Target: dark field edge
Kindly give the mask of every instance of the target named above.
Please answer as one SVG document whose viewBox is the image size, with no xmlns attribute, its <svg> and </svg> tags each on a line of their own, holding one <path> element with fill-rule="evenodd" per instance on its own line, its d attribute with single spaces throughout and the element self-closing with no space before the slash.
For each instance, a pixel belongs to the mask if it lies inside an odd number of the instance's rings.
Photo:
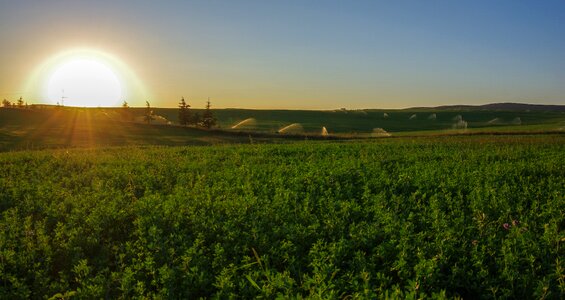
<svg viewBox="0 0 565 300">
<path fill-rule="evenodd" d="M 85 146 L 35 145 L 29 149 L 24 147 L 4 148 L 0 148 L 0 153 L 31 151 L 78 149 L 100 149 L 127 148 L 131 147 L 138 148 L 163 147 L 163 148 L 180 147 L 203 147 L 232 145 L 265 144 L 273 144 L 289 142 L 312 141 L 318 141 L 322 142 L 327 141 L 339 142 L 354 141 L 377 141 L 383 139 L 425 139 L 457 137 L 490 136 L 565 136 L 565 131 L 559 130 L 490 131 L 489 130 L 473 132 L 442 132 L 430 133 L 426 130 L 420 131 L 414 134 L 405 134 L 397 135 L 393 132 L 390 136 L 367 136 L 367 134 L 332 134 L 325 136 L 315 134 L 301 133 L 288 133 L 282 134 L 269 132 L 247 131 L 236 131 L 221 129 L 206 129 L 194 127 L 176 125 L 154 124 L 150 124 L 151 127 L 169 127 L 183 128 L 189 130 L 210 133 L 210 137 L 238 137 L 241 139 L 235 140 L 226 140 L 222 142 L 213 144 L 191 144 L 188 137 L 185 145 L 171 145 L 155 143 L 131 144 L 101 145 L 91 147 Z"/>
</svg>

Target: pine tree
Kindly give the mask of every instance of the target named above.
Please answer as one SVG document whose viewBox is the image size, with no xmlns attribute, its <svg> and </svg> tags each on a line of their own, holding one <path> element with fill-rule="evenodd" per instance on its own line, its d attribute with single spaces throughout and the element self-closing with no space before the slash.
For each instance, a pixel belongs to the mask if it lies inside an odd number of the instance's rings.
<svg viewBox="0 0 565 300">
<path fill-rule="evenodd" d="M 129 104 L 124 100 L 122 104 L 122 113 L 121 111 L 123 121 L 131 121 L 132 119 L 132 117 L 130 109 Z"/>
<path fill-rule="evenodd" d="M 186 103 L 184 97 L 182 97 L 180 102 L 179 103 L 179 109 L 178 116 L 179 124 L 185 126 L 191 123 L 191 119 L 190 113 L 189 109 L 190 105 Z"/>
<path fill-rule="evenodd" d="M 18 108 L 23 108 L 24 106 L 24 102 L 22 97 L 21 97 L 17 100 L 17 104 Z"/>
<path fill-rule="evenodd" d="M 150 104 L 147 100 L 146 103 L 146 107 L 145 111 L 144 120 L 149 124 L 151 124 L 151 121 L 154 119 L 153 114 L 153 110 L 152 112 Z"/>
<path fill-rule="evenodd" d="M 215 125 L 216 125 L 216 120 L 213 115 L 211 109 L 210 98 L 208 98 L 206 108 L 202 117 L 202 126 L 208 129 L 209 129 Z"/>
</svg>

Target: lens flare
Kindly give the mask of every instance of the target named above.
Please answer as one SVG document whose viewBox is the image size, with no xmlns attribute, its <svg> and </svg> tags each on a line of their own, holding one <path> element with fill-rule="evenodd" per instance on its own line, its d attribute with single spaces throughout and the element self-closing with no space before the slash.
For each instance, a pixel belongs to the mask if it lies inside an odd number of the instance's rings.
<svg viewBox="0 0 565 300">
<path fill-rule="evenodd" d="M 32 103 L 45 104 L 60 104 L 68 106 L 94 107 L 113 106 L 121 105 L 122 101 L 127 101 L 130 106 L 143 106 L 146 100 L 152 97 L 140 80 L 130 67 L 118 58 L 103 51 L 85 48 L 74 48 L 53 56 L 37 67 L 28 79 L 23 88 L 27 100 Z"/>
<path fill-rule="evenodd" d="M 94 59 L 73 59 L 60 65 L 50 77 L 47 86 L 47 97 L 52 102 L 58 102 L 60 98 L 61 105 L 92 107 L 100 106 L 105 107 L 119 105 L 123 97 L 122 90 L 122 85 L 115 72 L 106 65 L 99 61 Z"/>
</svg>

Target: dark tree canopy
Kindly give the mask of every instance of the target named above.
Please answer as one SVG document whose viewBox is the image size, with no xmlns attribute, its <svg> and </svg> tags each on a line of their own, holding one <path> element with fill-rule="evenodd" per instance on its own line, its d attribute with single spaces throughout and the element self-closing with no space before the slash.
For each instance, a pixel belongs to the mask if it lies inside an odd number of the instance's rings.
<svg viewBox="0 0 565 300">
<path fill-rule="evenodd" d="M 151 108 L 150 104 L 147 100 L 146 102 L 146 106 L 144 118 L 145 122 L 148 122 L 146 123 L 151 124 L 151 121 L 154 120 L 153 112 Z"/>
<path fill-rule="evenodd" d="M 133 115 L 131 111 L 128 103 L 124 100 L 122 104 L 121 116 L 123 121 L 133 121 Z"/>
<path fill-rule="evenodd" d="M 191 117 L 189 107 L 190 109 L 190 105 L 186 103 L 186 102 L 183 96 L 180 101 L 179 104 L 179 109 L 178 116 L 179 124 L 185 126 L 191 124 L 192 119 Z"/>
<path fill-rule="evenodd" d="M 213 115 L 212 111 L 211 110 L 211 105 L 210 98 L 208 98 L 205 111 L 204 112 L 202 118 L 202 126 L 209 129 L 216 125 L 216 119 Z"/>
</svg>

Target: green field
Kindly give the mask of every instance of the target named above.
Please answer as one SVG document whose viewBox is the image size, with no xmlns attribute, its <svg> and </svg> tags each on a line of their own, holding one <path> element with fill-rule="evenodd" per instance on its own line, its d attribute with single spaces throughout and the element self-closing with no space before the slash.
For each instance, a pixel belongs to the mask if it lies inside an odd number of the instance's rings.
<svg viewBox="0 0 565 300">
<path fill-rule="evenodd" d="M 374 128 L 381 128 L 391 133 L 414 131 L 448 131 L 452 130 L 459 117 L 468 123 L 468 128 L 497 130 L 509 126 L 517 126 L 516 122 L 520 122 L 520 126 L 526 130 L 529 126 L 536 125 L 541 126 L 545 130 L 563 130 L 565 126 L 565 111 L 534 111 L 486 110 L 444 110 L 422 109 L 392 110 L 309 111 L 291 110 L 260 110 L 238 109 L 221 109 L 215 111 L 221 128 L 228 129 L 242 121 L 251 118 L 255 121 L 250 124 L 241 126 L 239 130 L 275 132 L 288 125 L 295 123 L 300 124 L 304 132 L 319 134 L 324 126 L 330 134 L 371 133 Z M 173 122 L 177 120 L 177 109 L 156 109 L 156 113 L 165 117 Z"/>
<path fill-rule="evenodd" d="M 94 108 L 46 107 L 32 109 L 0 108 L 0 151 L 78 147 L 87 148 L 107 146 L 156 145 L 176 146 L 191 145 L 208 145 L 242 143 L 279 143 L 299 139 L 350 139 L 394 136 L 415 136 L 502 133 L 565 133 L 565 111 L 489 110 L 432 110 L 428 109 L 394 110 L 323 111 L 219 109 L 213 111 L 218 121 L 218 127 L 211 131 L 177 125 L 178 110 L 169 108 L 154 108 L 156 119 L 150 127 L 142 121 L 145 110 L 141 108 L 130 108 L 131 118 L 124 121 L 122 108 Z M 283 133 L 277 132 L 282 128 L 294 124 L 291 129 Z M 325 127 L 330 136 L 321 137 L 322 130 Z M 249 120 L 236 128 L 231 127 L 245 120 Z M 466 128 L 456 126 L 461 119 Z M 192 110 L 192 113 L 202 114 L 202 110 Z"/>
<path fill-rule="evenodd" d="M 559 299 L 565 294 L 565 198 L 565 135 L 545 135 L 429 137 L 330 142 L 302 141 L 289 144 L 196 146 L 182 147 L 125 147 L 8 152 L 0 154 L 0 299 L 59 297 L 100 298 L 266 298 L 410 298 L 433 297 Z"/>
<path fill-rule="evenodd" d="M 87 148 L 106 146 L 158 145 L 166 146 L 226 144 L 260 142 L 276 142 L 281 139 L 259 134 L 239 134 L 231 132 L 217 131 L 208 131 L 196 128 L 190 128 L 160 124 L 149 125 L 142 122 L 123 122 L 118 111 L 114 109 L 48 108 L 50 109 L 23 110 L 17 109 L 0 109 L 0 151 L 25 150 L 52 148 L 72 148 L 76 147 Z"/>
</svg>

